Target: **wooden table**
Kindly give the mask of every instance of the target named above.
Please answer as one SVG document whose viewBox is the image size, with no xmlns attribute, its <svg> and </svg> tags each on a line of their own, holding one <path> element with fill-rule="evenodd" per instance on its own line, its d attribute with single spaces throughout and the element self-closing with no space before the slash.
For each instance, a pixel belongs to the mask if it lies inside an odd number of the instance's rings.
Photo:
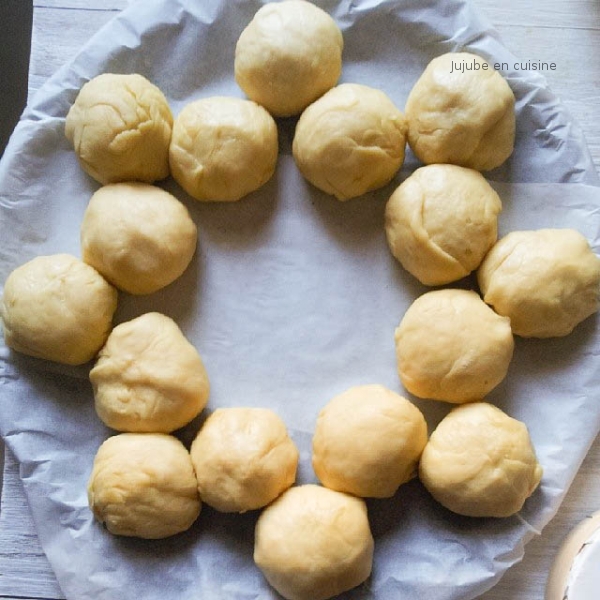
<svg viewBox="0 0 600 600">
<path fill-rule="evenodd" d="M 600 170 L 600 104 L 598 93 L 600 82 L 600 63 L 597 59 L 600 42 L 600 6 L 597 0 L 547 0 L 524 3 L 519 0 L 473 0 L 496 27 L 510 50 L 520 58 L 557 63 L 557 69 L 546 74 L 551 86 L 584 129 L 596 168 Z M 7 450 L 4 463 L 4 477 L 0 510 L 0 598 L 27 599 L 58 599 L 64 597 L 40 548 L 19 477 L 17 463 Z M 577 475 L 559 512 L 540 537 L 529 543 L 524 561 L 511 569 L 494 589 L 481 596 L 481 600 L 542 600 L 547 573 L 560 543 L 569 530 L 585 516 L 600 508 L 600 439 L 597 439 Z M 75 54 L 94 32 L 128 4 L 127 0 L 35 0 L 30 81 L 30 94 L 39 88 L 48 77 Z"/>
</svg>

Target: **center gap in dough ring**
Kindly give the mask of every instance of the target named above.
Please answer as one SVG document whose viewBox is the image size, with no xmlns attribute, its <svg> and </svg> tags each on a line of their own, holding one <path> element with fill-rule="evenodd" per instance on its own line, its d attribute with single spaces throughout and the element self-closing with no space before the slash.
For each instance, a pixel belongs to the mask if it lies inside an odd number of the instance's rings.
<svg viewBox="0 0 600 600">
<path fill-rule="evenodd" d="M 276 122 L 263 107 L 252 101 L 231 97 L 218 97 L 200 99 L 185 106 L 175 120 L 169 154 L 171 171 L 174 178 L 189 195 L 198 200 L 207 201 L 236 201 L 264 185 L 274 175 L 278 154 L 278 136 Z"/>
</svg>

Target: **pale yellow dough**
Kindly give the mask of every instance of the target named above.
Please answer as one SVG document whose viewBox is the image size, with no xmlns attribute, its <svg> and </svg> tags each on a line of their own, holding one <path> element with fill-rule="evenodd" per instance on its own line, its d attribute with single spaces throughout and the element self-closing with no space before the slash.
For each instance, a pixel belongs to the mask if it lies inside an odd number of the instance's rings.
<svg viewBox="0 0 600 600">
<path fill-rule="evenodd" d="M 106 425 L 118 431 L 169 433 L 187 424 L 202 411 L 207 402 L 209 394 L 209 380 L 202 361 L 196 349 L 188 342 L 175 322 L 167 316 L 157 313 L 147 313 L 114 328 L 90 373 L 90 379 L 93 386 L 97 414 Z"/>
<path fill-rule="evenodd" d="M 521 509 L 525 501 L 536 489 L 541 479 L 543 471 L 537 460 L 526 426 L 521 422 L 507 415 L 496 407 L 484 402 L 479 402 L 455 408 L 443 419 L 433 433 L 421 457 L 419 475 L 422 482 L 436 500 L 450 510 L 462 515 L 474 517 L 507 517 L 516 513 Z"/>
<path fill-rule="evenodd" d="M 374 544 L 369 525 L 366 506 L 362 499 L 314 485 L 304 485 L 291 488 L 263 511 L 257 523 L 255 533 L 254 560 L 270 584 L 287 600 L 325 600 L 364 583 L 371 573 Z"/>
</svg>

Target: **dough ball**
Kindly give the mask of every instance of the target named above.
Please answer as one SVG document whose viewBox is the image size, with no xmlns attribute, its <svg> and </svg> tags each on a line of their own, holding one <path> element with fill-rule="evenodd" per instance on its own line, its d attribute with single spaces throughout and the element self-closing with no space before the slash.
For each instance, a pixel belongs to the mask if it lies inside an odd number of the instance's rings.
<svg viewBox="0 0 600 600">
<path fill-rule="evenodd" d="M 102 184 L 132 180 L 151 182 L 165 178 L 169 175 L 168 150 L 173 122 L 173 117 L 165 96 L 156 86 L 139 74 L 114 74 L 106 73 L 93 78 L 82 87 L 66 118 L 65 135 L 73 145 L 83 170 Z"/>
<path fill-rule="evenodd" d="M 319 413 L 313 441 L 313 468 L 321 483 L 328 488 L 358 496 L 380 498 L 391 497 L 400 485 L 415 477 L 420 455 L 427 441 L 427 427 L 424 417 L 416 406 L 404 398 L 380 385 L 365 385 L 352 388 L 332 399 Z"/>
<path fill-rule="evenodd" d="M 361 584 L 368 578 L 371 572 L 374 541 L 371 534 L 365 502 L 355 497 L 315 485 L 304 485 L 291 488 L 263 511 L 256 525 L 254 559 L 269 583 L 287 600 L 325 600 Z"/>
<path fill-rule="evenodd" d="M 514 94 L 505 79 L 485 60 L 474 54 L 463 52 L 444 54 L 431 61 L 409 94 L 405 109 L 408 122 L 408 141 L 415 155 L 424 163 L 450 163 L 485 171 L 499 166 L 511 155 L 514 146 L 515 130 Z"/>
<path fill-rule="evenodd" d="M 455 403 L 462 403 L 482 399 L 505 378 L 512 357 L 514 345 L 509 319 L 498 315 L 482 301 L 476 292 L 456 289 L 444 289 L 429 292 L 422 295 L 410 306 L 395 333 L 398 369 L 401 380 L 406 389 L 415 396 Z"/>
<path fill-rule="evenodd" d="M 117 287 L 132 294 L 150 294 L 170 284 L 185 271 L 195 252 L 197 237 L 197 229 L 186 208 L 173 196 L 160 188 L 145 183 L 116 183 L 102 187 L 93 195 L 85 213 L 81 229 L 81 241 L 83 260 L 95 268 L 109 281 Z"/>
<path fill-rule="evenodd" d="M 306 109 L 298 121 L 293 142 L 293 154 L 299 169 L 306 179 L 316 187 L 340 200 L 347 200 L 383 186 L 389 182 L 400 168 L 404 161 L 406 137 L 406 121 L 403 115 L 382 91 L 359 84 L 342 84 L 332 89 Z"/>
<path fill-rule="evenodd" d="M 514 231 L 502 238 L 489 252 L 478 271 L 478 280 L 485 302 L 493 306 L 495 311 L 510 318 L 512 330 L 518 336 L 543 338 L 568 335 L 575 326 L 598 310 L 600 287 L 600 260 L 593 252 L 584 236 L 572 229 L 541 229 L 532 231 Z"/>
<path fill-rule="evenodd" d="M 195 475 L 189 453 L 180 441 L 170 435 L 147 433 L 129 433 L 112 436 L 102 444 L 97 452 L 88 486 L 88 501 L 96 519 L 105 524 L 110 532 L 117 535 L 154 539 L 164 538 L 187 530 L 200 514 L 201 504 L 198 494 Z"/>
<path fill-rule="evenodd" d="M 214 411 L 203 425 L 191 447 L 192 460 L 197 474 L 200 497 L 205 503 L 222 512 L 243 512 L 263 507 L 271 502 L 294 483 L 299 456 L 298 451 L 289 436 L 282 420 L 271 410 L 260 408 L 222 408 Z"/>
<path fill-rule="evenodd" d="M 262 105 L 274 116 L 289 116 L 297 114 L 335 85 L 341 75 L 343 42 L 342 34 L 335 22 L 326 12 L 309 2 L 296 0 L 286 0 L 278 3 L 268 4 L 260 8 L 252 20 L 242 33 L 237 43 L 234 63 L 236 81 L 249 98 Z"/>
<path fill-rule="evenodd" d="M 542 468 L 538 463 L 526 426 L 488 403 L 480 402 L 456 407 L 443 419 L 433 433 L 422 454 L 419 473 L 422 482 L 436 500 L 450 510 L 462 515 L 474 517 L 506 517 L 517 513 L 537 487 L 542 477 Z"/>
<path fill-rule="evenodd" d="M 173 176 L 188 194 L 198 200 L 213 201 L 235 201 L 264 185 L 273 175 L 276 165 L 278 153 L 278 137 L 276 123 L 266 110 L 252 101 L 226 97 L 210 97 L 193 102 L 185 106 L 175 121 L 170 149 L 170 164 Z"/>
<path fill-rule="evenodd" d="M 117 306 L 117 292 L 95 269 L 72 256 L 64 254 L 37 257 L 16 269 L 6 279 L 0 310 L 6 345 L 17 351 L 35 357 L 70 365 L 79 365 L 87 362 L 93 358 L 107 339 L 112 326 L 112 318 Z"/>
<path fill-rule="evenodd" d="M 202 361 L 196 349 L 188 342 L 175 322 L 167 316 L 157 313 L 148 313 L 115 327 L 101 351 L 97 361 L 90 373 L 90 378 L 94 391 L 96 411 L 101 420 L 108 426 L 119 431 L 168 433 L 184 426 L 200 413 L 207 403 L 209 392 L 209 380 Z"/>
<path fill-rule="evenodd" d="M 453 165 L 430 165 L 418 169 L 400 185 L 392 195 L 386 206 L 385 227 L 388 243 L 392 253 L 405 269 L 426 285 L 441 285 L 461 279 L 477 268 L 490 248 L 497 240 L 497 218 L 502 208 L 501 200 L 493 189 L 478 171 Z"/>
</svg>

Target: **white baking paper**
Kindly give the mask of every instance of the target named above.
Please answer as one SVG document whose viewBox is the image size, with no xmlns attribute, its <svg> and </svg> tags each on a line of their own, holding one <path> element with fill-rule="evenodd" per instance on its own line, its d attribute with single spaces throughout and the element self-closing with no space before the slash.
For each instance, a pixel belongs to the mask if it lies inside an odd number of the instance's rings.
<svg viewBox="0 0 600 600">
<path fill-rule="evenodd" d="M 121 293 L 117 323 L 154 309 L 173 317 L 202 354 L 213 386 L 208 411 L 220 406 L 267 406 L 279 412 L 302 452 L 298 483 L 316 481 L 310 465 L 310 440 L 318 411 L 334 395 L 353 385 L 377 382 L 403 393 L 396 373 L 393 332 L 410 302 L 425 290 L 393 260 L 386 246 L 382 213 L 390 191 L 418 165 L 410 153 L 399 177 L 383 189 L 343 204 L 310 187 L 298 173 L 290 153 L 294 120 L 280 121 L 281 152 L 276 176 L 262 189 L 236 204 L 200 204 L 190 199 L 169 179 L 163 185 L 186 203 L 200 229 L 197 256 L 181 279 L 157 294 L 137 299 Z M 111 432 L 96 418 L 87 367 L 68 368 L 17 355 L 2 345 L 0 349 L 0 433 L 17 457 L 39 536 L 65 595 L 71 600 L 111 600 L 136 597 L 150 600 L 276 598 L 252 562 L 253 528 L 258 514 L 222 515 L 206 507 L 189 532 L 159 542 L 113 537 L 94 521 L 87 505 L 86 484 L 96 449 Z M 492 586 L 509 566 L 522 558 L 524 544 L 551 519 L 600 427 L 598 317 L 590 317 L 565 339 L 518 341 L 508 377 L 488 398 L 527 424 L 545 473 L 540 487 L 517 516 L 505 519 L 471 519 L 455 516 L 435 503 L 417 480 L 406 485 L 392 499 L 367 502 L 376 546 L 372 578 L 344 598 L 371 599 L 469 600 Z M 233 80 L 234 45 L 241 31 L 261 4 L 257 1 L 159 0 L 135 2 L 94 37 L 76 59 L 48 81 L 28 107 L 0 164 L 0 282 L 17 266 L 39 254 L 69 252 L 79 256 L 79 226 L 86 204 L 98 185 L 81 171 L 63 133 L 65 116 L 83 82 L 102 72 L 140 72 L 162 88 L 176 113 L 190 100 L 214 94 L 242 95 Z M 576 227 L 600 250 L 600 188 L 581 133 L 539 75 L 509 70 L 504 73 L 517 95 L 517 145 L 511 160 L 489 175 L 504 201 L 500 231 L 548 226 Z M 495 62 L 515 63 L 490 26 L 467 2 L 458 0 L 326 0 L 320 3 L 339 22 L 345 37 L 343 80 L 380 87 L 403 109 L 408 92 L 430 59 L 446 51 L 472 50 Z M 418 401 L 432 429 L 449 407 L 442 403 Z M 188 444 L 199 427 L 201 417 L 178 434 Z"/>
</svg>

